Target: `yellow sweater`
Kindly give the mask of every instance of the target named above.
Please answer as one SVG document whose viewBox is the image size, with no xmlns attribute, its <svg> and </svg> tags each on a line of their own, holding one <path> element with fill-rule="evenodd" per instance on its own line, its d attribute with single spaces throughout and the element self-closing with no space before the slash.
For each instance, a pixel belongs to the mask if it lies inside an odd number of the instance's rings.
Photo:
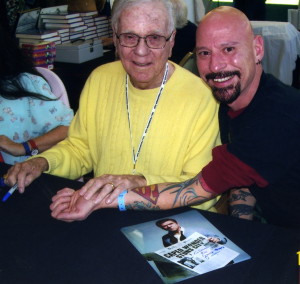
<svg viewBox="0 0 300 284">
<path fill-rule="evenodd" d="M 142 146 L 136 165 L 136 173 L 144 176 L 149 184 L 165 182 L 178 182 L 194 177 L 211 159 L 211 149 L 219 143 L 218 112 L 218 106 L 209 89 L 202 80 L 175 64 L 175 71 L 167 82 L 163 91 L 147 135 Z M 96 177 L 105 174 L 132 174 L 133 169 L 132 148 L 126 108 L 125 89 L 125 72 L 120 61 L 100 66 L 94 70 L 87 81 L 81 95 L 79 109 L 70 126 L 68 138 L 40 155 L 49 161 L 49 173 L 60 176 L 75 179 L 93 170 Z M 129 82 L 129 98 L 133 145 L 136 151 L 159 89 L 141 90 L 134 88 Z M 205 209 L 210 208 L 213 201 L 200 206 Z"/>
</svg>

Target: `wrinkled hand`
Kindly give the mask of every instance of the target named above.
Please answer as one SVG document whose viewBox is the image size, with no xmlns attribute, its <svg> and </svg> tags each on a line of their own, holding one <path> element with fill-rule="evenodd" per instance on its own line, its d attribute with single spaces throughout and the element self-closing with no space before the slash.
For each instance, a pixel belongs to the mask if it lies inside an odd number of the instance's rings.
<svg viewBox="0 0 300 284">
<path fill-rule="evenodd" d="M 83 197 L 79 195 L 79 192 L 69 188 L 65 188 L 59 191 L 58 191 L 56 195 L 52 198 L 52 203 L 50 206 L 51 212 L 52 210 L 51 216 L 59 220 L 70 222 L 77 220 L 78 221 L 86 219 L 95 209 L 96 205 L 93 199 L 89 200 L 84 199 Z"/>
<path fill-rule="evenodd" d="M 137 187 L 141 187 L 146 185 L 146 181 L 143 176 L 133 175 L 104 175 L 99 177 L 89 180 L 79 191 L 80 196 L 83 196 L 87 200 L 94 199 L 96 204 L 98 204 L 104 200 L 106 204 L 110 204 L 115 201 L 122 191 L 129 190 Z"/>
<path fill-rule="evenodd" d="M 48 163 L 46 159 L 42 158 L 35 158 L 21 163 L 17 163 L 9 169 L 6 175 L 5 182 L 7 184 L 11 186 L 12 186 L 16 183 L 18 183 L 18 189 L 20 193 L 24 192 L 26 186 L 27 186 L 38 177 L 42 174 L 42 172 L 48 169 Z"/>
<path fill-rule="evenodd" d="M 17 143 L 10 139 L 6 136 L 4 135 L 0 135 L 0 151 L 2 151 L 8 154 L 15 156 L 22 156 L 26 153 L 25 152 L 23 145 L 19 143 Z"/>
</svg>

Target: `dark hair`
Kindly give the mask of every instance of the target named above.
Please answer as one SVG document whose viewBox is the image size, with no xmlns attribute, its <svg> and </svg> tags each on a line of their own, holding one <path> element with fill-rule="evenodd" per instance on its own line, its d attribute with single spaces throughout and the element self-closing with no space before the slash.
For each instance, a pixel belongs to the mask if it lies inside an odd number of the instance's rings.
<svg viewBox="0 0 300 284">
<path fill-rule="evenodd" d="M 47 101 L 55 100 L 38 93 L 30 92 L 24 88 L 20 80 L 22 73 L 28 73 L 39 76 L 45 78 L 35 69 L 31 59 L 23 53 L 21 49 L 18 46 L 17 40 L 10 35 L 9 31 L 0 25 L 0 89 L 0 95 L 5 98 L 13 100 L 24 97 L 31 97 L 36 98 Z"/>
<path fill-rule="evenodd" d="M 165 219 L 158 220 L 156 223 L 156 227 L 157 226 L 161 228 L 161 224 L 167 222 L 167 221 L 171 221 L 177 224 L 179 223 L 174 219 L 169 218 L 165 218 Z"/>
</svg>

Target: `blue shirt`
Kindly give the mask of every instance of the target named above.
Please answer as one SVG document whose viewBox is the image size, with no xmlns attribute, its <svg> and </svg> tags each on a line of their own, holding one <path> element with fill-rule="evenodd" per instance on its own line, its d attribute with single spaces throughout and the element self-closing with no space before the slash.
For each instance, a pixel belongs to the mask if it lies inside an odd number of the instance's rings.
<svg viewBox="0 0 300 284">
<path fill-rule="evenodd" d="M 0 96 L 0 135 L 4 135 L 17 143 L 21 143 L 28 140 L 42 135 L 59 126 L 69 126 L 74 114 L 72 109 L 64 104 L 61 100 L 47 101 L 29 97 L 25 97 L 13 100 L 8 100 Z M 23 87 L 27 90 L 36 93 L 38 93 L 50 98 L 57 98 L 51 91 L 51 89 L 49 85 L 42 77 L 27 73 L 23 73 L 20 81 Z M 16 157 L 0 151 L 6 164 L 14 164 L 25 160 L 28 156 L 22 156 Z"/>
</svg>

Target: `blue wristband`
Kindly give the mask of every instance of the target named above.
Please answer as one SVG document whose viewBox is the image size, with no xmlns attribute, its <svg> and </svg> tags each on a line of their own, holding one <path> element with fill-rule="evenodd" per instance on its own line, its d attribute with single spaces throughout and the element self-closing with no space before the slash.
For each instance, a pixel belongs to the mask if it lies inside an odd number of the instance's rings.
<svg viewBox="0 0 300 284">
<path fill-rule="evenodd" d="M 26 156 L 31 156 L 31 152 L 29 146 L 27 142 L 20 143 L 23 145 L 23 146 L 25 150 L 26 154 Z"/>
<path fill-rule="evenodd" d="M 125 200 L 125 196 L 128 192 L 128 190 L 124 190 L 118 197 L 118 206 L 120 211 L 126 211 Z"/>
</svg>

